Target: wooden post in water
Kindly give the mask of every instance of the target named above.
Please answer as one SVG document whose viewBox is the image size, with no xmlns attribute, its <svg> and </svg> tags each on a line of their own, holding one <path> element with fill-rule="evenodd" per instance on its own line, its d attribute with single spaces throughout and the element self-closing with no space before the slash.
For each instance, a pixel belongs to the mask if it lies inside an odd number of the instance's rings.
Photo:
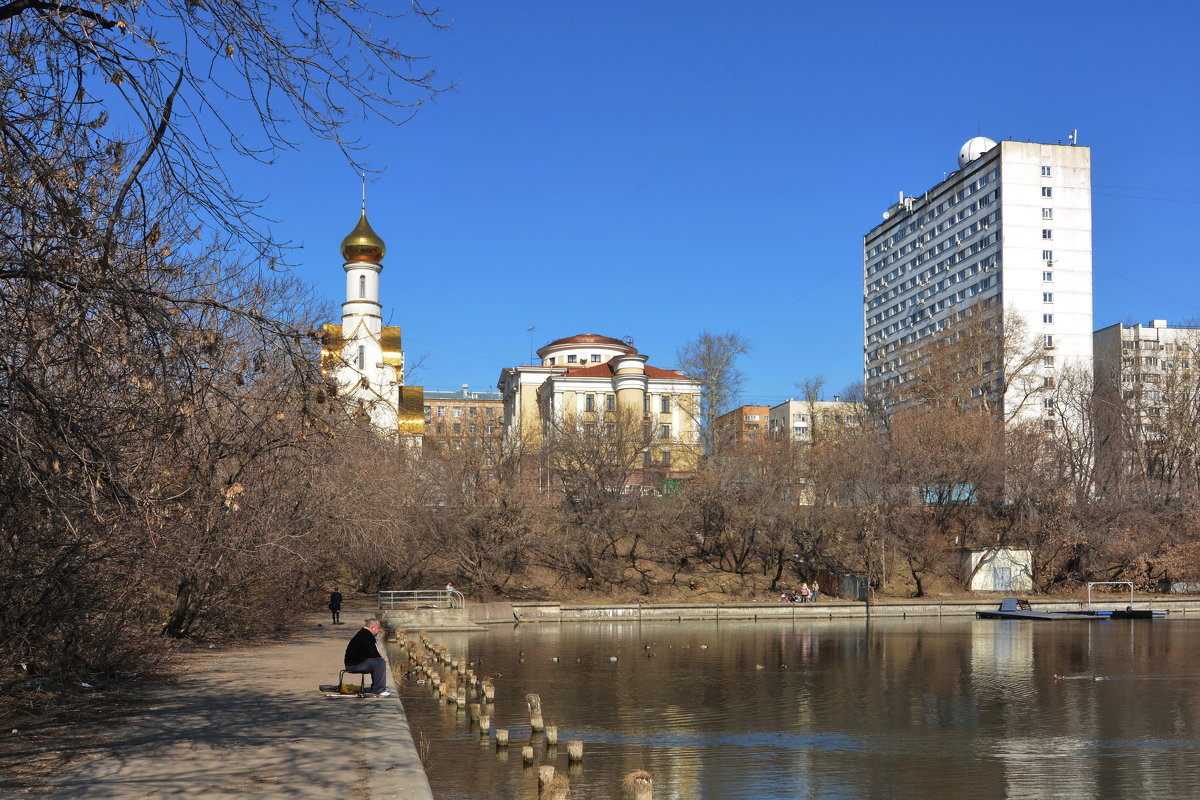
<svg viewBox="0 0 1200 800">
<path fill-rule="evenodd" d="M 583 758 L 583 740 L 579 739 L 572 739 L 567 741 L 568 762 L 580 762 Z"/>
<path fill-rule="evenodd" d="M 540 792 L 555 778 L 555 767 L 551 765 L 544 765 L 539 767 L 538 772 L 538 787 Z"/>
<path fill-rule="evenodd" d="M 544 730 L 544 725 L 540 697 L 535 693 L 531 693 L 527 695 L 527 703 L 529 710 L 531 728 L 533 732 L 540 732 Z"/>
<path fill-rule="evenodd" d="M 556 745 L 558 740 L 558 730 L 556 725 L 547 725 L 545 728 L 545 739 L 547 747 L 551 747 Z"/>
<path fill-rule="evenodd" d="M 522 755 L 523 763 L 527 766 L 532 764 L 534 760 L 534 750 L 532 746 L 527 745 L 522 748 Z"/>
<path fill-rule="evenodd" d="M 480 715 L 479 719 L 479 723 L 481 734 L 484 738 L 488 736 L 490 729 L 490 715 Z"/>
<path fill-rule="evenodd" d="M 485 702 L 492 703 L 495 699 L 495 685 L 489 680 L 485 680 L 483 684 L 483 691 Z"/>
<path fill-rule="evenodd" d="M 567 775 L 557 775 L 540 790 L 539 800 L 567 800 L 570 796 L 570 783 Z"/>
<path fill-rule="evenodd" d="M 498 749 L 507 747 L 509 743 L 509 731 L 506 729 L 496 729 L 496 744 Z"/>
<path fill-rule="evenodd" d="M 479 720 L 481 716 L 481 704 L 479 703 L 473 702 L 468 704 L 468 707 L 471 720 L 474 722 Z"/>
<path fill-rule="evenodd" d="M 651 774 L 644 770 L 636 770 L 627 774 L 622 782 L 622 789 L 634 800 L 652 800 L 653 792 L 653 782 Z"/>
</svg>

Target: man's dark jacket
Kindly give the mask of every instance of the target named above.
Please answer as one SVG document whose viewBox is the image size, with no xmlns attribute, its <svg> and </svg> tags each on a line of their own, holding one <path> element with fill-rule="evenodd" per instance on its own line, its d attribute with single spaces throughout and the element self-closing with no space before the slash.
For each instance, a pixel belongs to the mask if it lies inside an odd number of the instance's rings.
<svg viewBox="0 0 1200 800">
<path fill-rule="evenodd" d="M 353 636 L 348 645 L 345 653 L 344 662 L 346 666 L 361 664 L 368 659 L 382 657 L 378 650 L 375 637 L 368 628 L 363 627 Z"/>
</svg>

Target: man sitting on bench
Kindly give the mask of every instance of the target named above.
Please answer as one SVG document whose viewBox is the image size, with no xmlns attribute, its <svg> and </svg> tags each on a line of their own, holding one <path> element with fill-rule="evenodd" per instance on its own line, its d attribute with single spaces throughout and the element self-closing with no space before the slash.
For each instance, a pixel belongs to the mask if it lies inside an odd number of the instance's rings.
<svg viewBox="0 0 1200 800">
<path fill-rule="evenodd" d="M 367 618 L 363 627 L 351 639 L 345 652 L 344 662 L 347 672 L 359 674 L 370 674 L 372 678 L 371 686 L 365 693 L 383 696 L 392 696 L 386 687 L 387 679 L 387 661 L 379 652 L 376 641 L 376 636 L 382 627 L 379 619 Z"/>
</svg>

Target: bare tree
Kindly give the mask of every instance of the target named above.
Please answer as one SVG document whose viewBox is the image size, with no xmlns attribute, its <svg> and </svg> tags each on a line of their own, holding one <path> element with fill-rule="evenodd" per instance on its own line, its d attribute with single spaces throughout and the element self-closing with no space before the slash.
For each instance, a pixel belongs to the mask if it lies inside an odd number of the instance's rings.
<svg viewBox="0 0 1200 800">
<path fill-rule="evenodd" d="M 705 453 L 713 454 L 716 449 L 716 418 L 736 404 L 745 376 L 737 366 L 737 359 L 750 351 L 751 345 L 749 339 L 736 332 L 716 334 L 703 330 L 696 338 L 677 349 L 676 358 L 680 371 L 701 382 L 702 388 L 699 421 Z"/>
<path fill-rule="evenodd" d="M 338 415 L 327 410 L 338 403 L 320 377 L 314 315 L 301 287 L 272 273 L 280 252 L 250 202 L 228 181 L 226 154 L 268 160 L 308 132 L 351 151 L 345 125 L 363 110 L 404 117 L 436 88 L 432 74 L 373 31 L 380 16 L 351 0 L 294 4 L 287 13 L 259 0 L 86 0 L 76 3 L 0 0 L 0 345 L 0 602 L 0 657 L 61 674 L 137 666 L 152 654 L 144 632 L 166 619 L 169 634 L 238 633 L 240 619 L 302 609 L 283 585 L 307 587 L 323 554 L 311 534 L 321 513 L 318 471 Z"/>
</svg>

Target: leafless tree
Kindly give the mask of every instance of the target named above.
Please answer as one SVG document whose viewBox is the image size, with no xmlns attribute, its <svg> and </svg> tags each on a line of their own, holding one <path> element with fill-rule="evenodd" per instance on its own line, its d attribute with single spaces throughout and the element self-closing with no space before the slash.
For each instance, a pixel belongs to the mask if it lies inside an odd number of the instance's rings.
<svg viewBox="0 0 1200 800">
<path fill-rule="evenodd" d="M 142 665 L 160 645 L 147 644 L 146 630 L 164 620 L 171 635 L 235 634 L 246 618 L 295 613 L 323 552 L 310 535 L 322 513 L 317 475 L 340 415 L 320 373 L 313 310 L 302 287 L 272 272 L 280 253 L 251 203 L 227 179 L 228 155 L 268 160 L 308 132 L 332 141 L 354 158 L 345 125 L 363 111 L 404 116 L 437 89 L 431 74 L 375 32 L 379 15 L 352 1 L 299 3 L 286 11 L 255 0 L 214 3 L 191 0 L 112 0 L 71 3 L 0 0 L 0 341 L 0 604 L 0 657 L 61 675 Z M 433 19 L 415 4 L 415 16 Z"/>
<path fill-rule="evenodd" d="M 678 348 L 676 355 L 679 369 L 689 376 L 701 382 L 702 387 L 699 424 L 705 452 L 714 453 L 716 449 L 716 419 L 735 404 L 745 377 L 737 365 L 737 359 L 751 350 L 750 340 L 738 332 L 718 333 L 703 331 L 695 339 Z"/>
</svg>

